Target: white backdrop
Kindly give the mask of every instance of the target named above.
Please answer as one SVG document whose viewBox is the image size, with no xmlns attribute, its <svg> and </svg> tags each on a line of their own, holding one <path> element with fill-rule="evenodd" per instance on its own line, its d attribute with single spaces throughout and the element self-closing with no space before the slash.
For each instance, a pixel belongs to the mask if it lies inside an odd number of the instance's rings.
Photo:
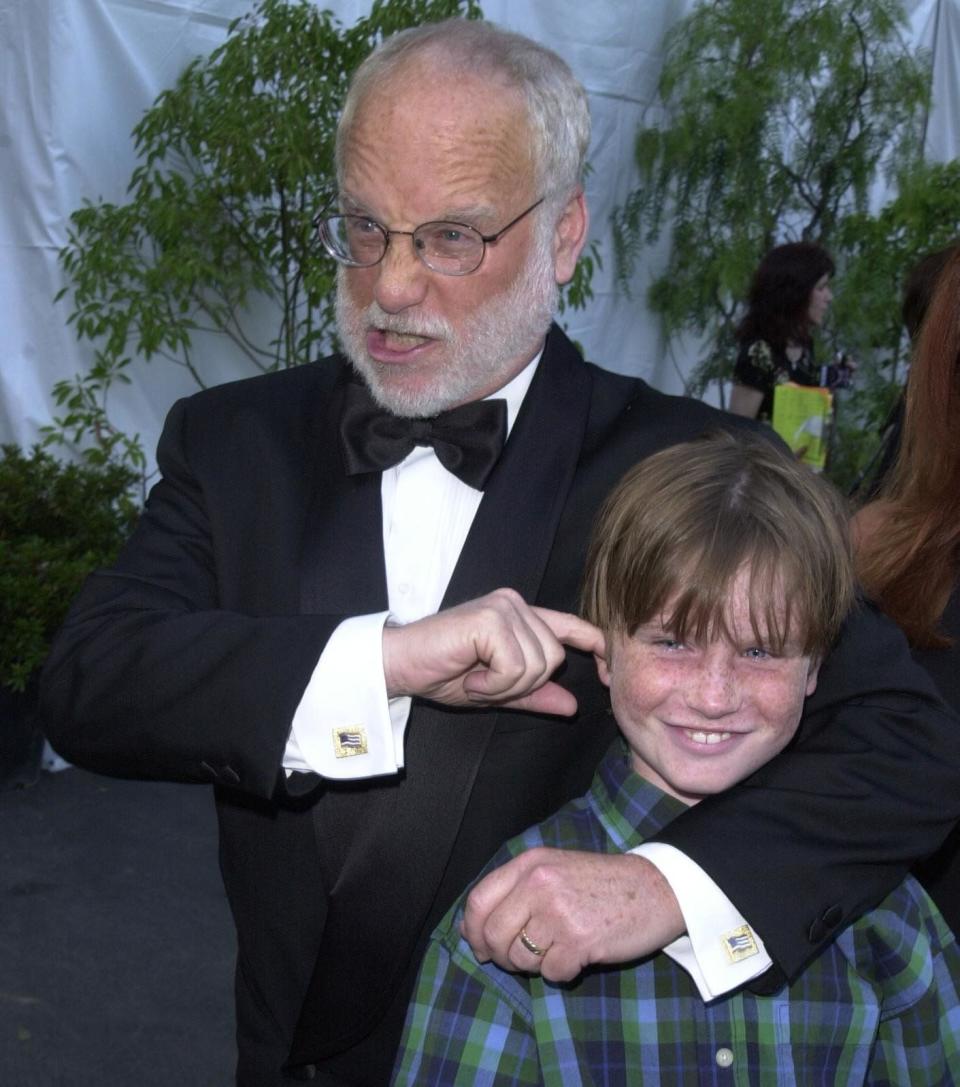
<svg viewBox="0 0 960 1087">
<path fill-rule="evenodd" d="M 129 132 L 162 89 L 168 88 L 190 58 L 211 51 L 224 39 L 229 21 L 249 10 L 253 0 L 0 0 L 0 441 L 32 442 L 53 413 L 52 384 L 85 369 L 92 350 L 66 326 L 69 299 L 55 306 L 52 299 L 63 283 L 56 253 L 65 242 L 68 216 L 87 198 L 122 202 L 135 161 Z M 587 312 L 568 314 L 567 327 L 592 359 L 611 369 L 638 374 L 666 391 L 678 391 L 693 359 L 665 348 L 656 323 L 641 302 L 660 253 L 645 252 L 628 301 L 613 291 L 609 213 L 632 187 L 632 139 L 641 118 L 652 119 L 649 109 L 659 71 L 659 50 L 664 31 L 693 5 L 690 0 L 482 0 L 486 17 L 545 42 L 568 60 L 589 91 L 594 127 L 588 195 L 593 218 L 591 236 L 600 240 L 606 263 L 594 278 L 595 297 Z M 932 50 L 934 103 L 927 130 L 927 156 L 940 160 L 960 156 L 960 0 L 913 0 L 909 2 L 911 42 Z M 178 369 L 160 360 L 136 368 L 137 383 L 114 397 L 110 412 L 125 430 L 141 433 L 147 451 L 152 451 L 165 412 L 175 398 L 196 388 Z M 211 337 L 202 345 L 223 380 L 249 373 L 222 339 Z M 346 24 L 369 9 L 369 0 L 322 0 Z"/>
</svg>

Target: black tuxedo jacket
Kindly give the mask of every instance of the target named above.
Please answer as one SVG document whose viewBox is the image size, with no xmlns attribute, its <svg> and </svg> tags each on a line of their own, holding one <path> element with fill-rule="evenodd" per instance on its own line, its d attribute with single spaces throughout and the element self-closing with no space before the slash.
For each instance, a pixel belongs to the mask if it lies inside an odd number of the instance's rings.
<svg viewBox="0 0 960 1087">
<path fill-rule="evenodd" d="M 294 710 L 329 634 L 344 617 L 385 609 L 379 475 L 346 477 L 337 444 L 337 423 L 347 367 L 337 359 L 207 390 L 174 406 L 158 449 L 162 474 L 136 532 L 114 568 L 91 577 L 52 650 L 42 685 L 47 732 L 60 752 L 76 764 L 108 774 L 216 783 L 223 875 L 239 932 L 239 986 L 299 1064 L 345 1049 L 374 1028 L 391 999 L 401 1008 L 415 957 L 431 927 L 503 840 L 585 790 L 612 733 L 571 720 L 492 710 L 455 710 L 415 701 L 407 731 L 405 772 L 352 785 L 325 784 L 309 774 L 286 778 L 279 768 Z M 851 619 L 808 705 L 802 740 L 748 782 L 691 810 L 663 835 L 705 867 L 757 928 L 783 971 L 793 975 L 839 927 L 886 894 L 915 858 L 933 850 L 960 813 L 956 722 L 910 659 L 898 630 L 864 607 Z M 651 452 L 714 427 L 745 425 L 698 402 L 659 394 L 642 382 L 588 365 L 555 327 L 504 452 L 488 484 L 443 603 L 450 606 L 504 585 L 545 606 L 575 611 L 586 542 L 598 503 L 629 466 Z M 571 652 L 563 680 L 575 691 L 585 718 L 605 697 L 590 659 Z"/>
</svg>

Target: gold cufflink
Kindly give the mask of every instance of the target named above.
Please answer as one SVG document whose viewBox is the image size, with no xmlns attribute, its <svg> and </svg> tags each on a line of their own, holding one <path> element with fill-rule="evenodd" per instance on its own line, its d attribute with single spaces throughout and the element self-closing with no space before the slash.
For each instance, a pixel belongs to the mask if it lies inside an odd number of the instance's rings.
<svg viewBox="0 0 960 1087">
<path fill-rule="evenodd" d="M 721 940 L 731 963 L 736 963 L 753 956 L 759 954 L 759 949 L 751 929 L 748 925 L 744 925 L 721 935 Z"/>
<path fill-rule="evenodd" d="M 365 754 L 369 751 L 365 729 L 359 726 L 355 727 L 333 729 L 333 739 L 336 759 Z"/>
</svg>

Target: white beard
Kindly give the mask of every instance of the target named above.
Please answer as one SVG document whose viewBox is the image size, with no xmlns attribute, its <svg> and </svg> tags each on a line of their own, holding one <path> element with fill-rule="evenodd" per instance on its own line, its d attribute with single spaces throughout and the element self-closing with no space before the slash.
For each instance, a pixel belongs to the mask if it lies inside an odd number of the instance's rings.
<svg viewBox="0 0 960 1087">
<path fill-rule="evenodd" d="M 463 321 L 458 333 L 445 319 L 420 316 L 414 312 L 386 313 L 375 301 L 363 309 L 356 307 L 346 287 L 349 269 L 338 268 L 336 303 L 338 332 L 344 351 L 380 406 L 398 416 L 428 417 L 502 387 L 534 356 L 548 329 L 557 306 L 558 292 L 549 240 L 544 245 L 535 243 L 526 267 L 503 294 L 492 299 Z M 444 342 L 443 358 L 427 379 L 404 381 L 403 369 L 381 365 L 366 352 L 366 333 L 372 328 L 432 338 Z"/>
</svg>

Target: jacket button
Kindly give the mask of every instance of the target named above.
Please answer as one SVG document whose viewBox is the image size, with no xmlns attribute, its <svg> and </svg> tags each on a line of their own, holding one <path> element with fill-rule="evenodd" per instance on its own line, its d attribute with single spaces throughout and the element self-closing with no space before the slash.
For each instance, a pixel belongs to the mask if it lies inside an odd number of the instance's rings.
<svg viewBox="0 0 960 1087">
<path fill-rule="evenodd" d="M 843 917 L 843 912 L 842 908 L 839 904 L 835 904 L 825 911 L 822 917 L 822 921 L 827 928 L 832 930 L 839 925 Z"/>
<path fill-rule="evenodd" d="M 728 1047 L 722 1047 L 717 1050 L 715 1057 L 716 1063 L 720 1068 L 727 1068 L 731 1067 L 734 1061 L 734 1054 Z"/>
<path fill-rule="evenodd" d="M 808 938 L 811 943 L 819 943 L 833 930 L 839 925 L 843 917 L 842 907 L 837 903 L 825 909 L 821 916 L 813 921 L 808 931 Z"/>
</svg>

